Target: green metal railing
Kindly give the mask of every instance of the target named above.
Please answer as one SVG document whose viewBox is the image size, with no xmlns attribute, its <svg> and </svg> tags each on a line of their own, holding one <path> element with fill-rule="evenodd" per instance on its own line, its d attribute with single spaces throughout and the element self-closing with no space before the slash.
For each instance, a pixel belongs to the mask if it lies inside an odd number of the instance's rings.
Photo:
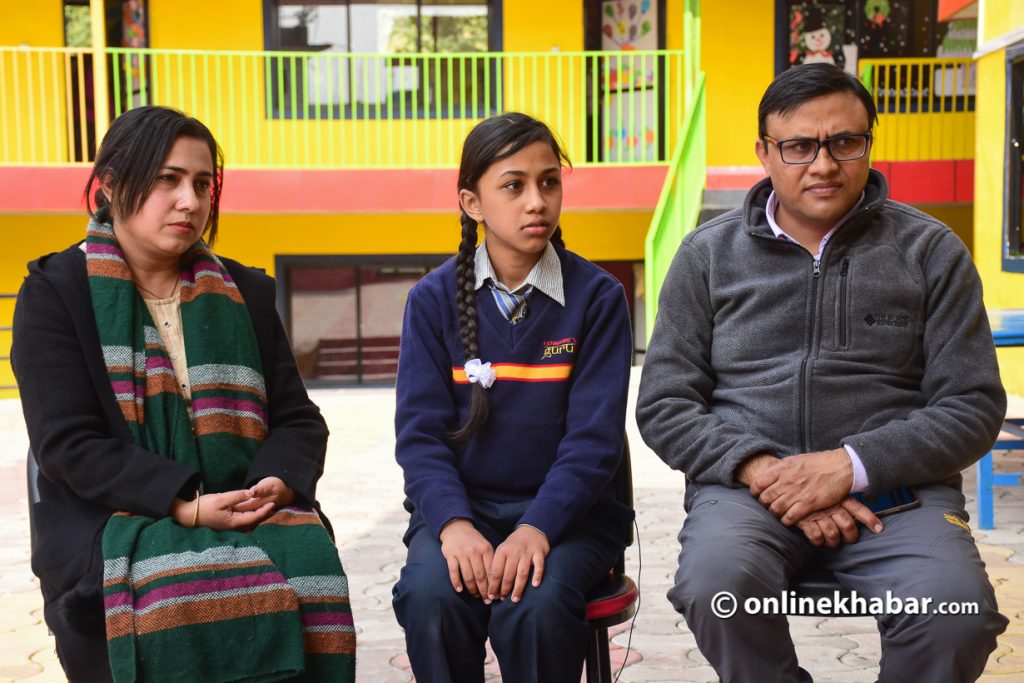
<svg viewBox="0 0 1024 683">
<path fill-rule="evenodd" d="M 207 122 L 223 148 L 231 168 L 403 168 L 456 166 L 464 134 L 481 118 L 504 111 L 520 110 L 546 120 L 562 138 L 575 165 L 620 165 L 666 163 L 677 142 L 677 123 L 683 117 L 688 65 L 681 50 L 610 52 L 415 54 L 211 51 L 110 48 L 105 51 L 112 116 L 144 104 L 162 104 L 180 109 Z M 92 50 L 65 48 L 0 48 L 0 164 L 87 164 L 103 131 L 94 130 L 91 85 Z"/>
<path fill-rule="evenodd" d="M 684 41 L 692 58 L 687 60 L 684 85 L 685 99 L 685 116 L 670 160 L 662 190 L 645 239 L 645 304 L 646 336 L 649 341 L 656 320 L 660 290 L 669 268 L 683 238 L 696 227 L 702 205 L 707 171 L 707 131 L 705 74 L 701 69 L 701 23 L 700 0 L 685 0 Z"/>
<path fill-rule="evenodd" d="M 645 296 L 647 335 L 649 340 L 658 311 L 658 302 L 661 286 L 682 239 L 696 227 L 702 204 L 707 171 L 706 154 L 706 94 L 704 73 L 698 73 L 694 86 L 694 98 L 687 111 L 682 128 L 682 135 L 670 161 L 662 191 L 645 240 Z"/>
</svg>

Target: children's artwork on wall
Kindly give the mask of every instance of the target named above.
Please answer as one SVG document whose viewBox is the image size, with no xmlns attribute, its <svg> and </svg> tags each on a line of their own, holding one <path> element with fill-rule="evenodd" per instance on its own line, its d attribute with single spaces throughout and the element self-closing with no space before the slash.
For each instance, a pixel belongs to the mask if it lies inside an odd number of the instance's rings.
<svg viewBox="0 0 1024 683">
<path fill-rule="evenodd" d="M 654 162 L 657 157 L 657 103 L 652 90 L 633 90 L 610 95 L 604 108 L 603 127 L 603 160 L 611 162 Z"/>
<path fill-rule="evenodd" d="M 602 4 L 602 50 L 650 50 L 657 49 L 657 6 L 650 0 L 605 0 Z"/>
<path fill-rule="evenodd" d="M 606 0 L 602 5 L 602 50 L 617 51 L 657 50 L 658 46 L 657 5 L 651 0 Z M 609 80 L 608 86 L 612 89 L 644 87 L 654 85 L 655 58 L 651 56 L 633 57 L 609 57 L 605 63 Z"/>
<path fill-rule="evenodd" d="M 146 0 L 123 0 L 121 5 L 122 17 L 122 27 L 121 46 L 132 48 L 148 48 L 148 41 L 146 15 Z M 144 58 L 139 55 L 130 55 L 130 80 L 129 89 L 132 107 L 140 106 L 143 102 L 141 79 L 141 60 Z"/>
<path fill-rule="evenodd" d="M 890 0 L 866 0 L 864 10 L 866 17 L 870 23 L 880 27 L 884 25 L 889 19 L 891 8 Z"/>
<path fill-rule="evenodd" d="M 602 100 L 602 158 L 608 161 L 653 161 L 657 154 L 657 102 L 654 89 L 658 57 L 651 54 L 611 55 L 603 58 L 601 73 L 602 85 L 610 91 Z M 601 21 L 602 25 L 601 50 L 633 52 L 640 50 L 654 50 L 659 49 L 658 0 L 605 0 L 601 5 Z"/>
<path fill-rule="evenodd" d="M 977 36 L 978 22 L 976 18 L 953 20 L 939 27 L 945 26 L 945 31 L 936 50 L 936 57 L 949 58 L 971 57 L 977 46 Z"/>
<path fill-rule="evenodd" d="M 146 13 L 145 0 L 122 0 L 122 36 L 121 47 L 144 48 L 148 47 L 148 39 L 146 29 Z"/>
<path fill-rule="evenodd" d="M 790 43 L 789 64 L 827 63 L 844 66 L 845 60 L 842 42 L 845 34 L 846 18 L 845 6 L 841 4 L 816 4 L 806 3 L 790 5 L 789 21 Z"/>
<path fill-rule="evenodd" d="M 936 50 L 936 58 L 970 58 L 977 46 L 977 18 L 950 21 L 944 25 L 945 32 Z M 976 63 L 964 65 L 948 66 L 936 66 L 934 70 L 933 83 L 934 92 L 940 96 L 975 95 Z"/>
<path fill-rule="evenodd" d="M 902 0 L 865 0 L 863 12 L 860 17 L 859 44 L 860 56 L 877 58 L 910 56 L 910 46 L 909 3 Z"/>
</svg>

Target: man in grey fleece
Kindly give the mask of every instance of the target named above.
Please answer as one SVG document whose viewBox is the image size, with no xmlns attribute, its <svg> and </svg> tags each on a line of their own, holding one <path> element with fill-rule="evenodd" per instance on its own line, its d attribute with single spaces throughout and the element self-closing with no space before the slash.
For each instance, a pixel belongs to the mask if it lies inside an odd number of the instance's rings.
<svg viewBox="0 0 1024 683">
<path fill-rule="evenodd" d="M 709 222 L 684 239 L 663 285 L 658 314 L 643 371 L 636 416 L 645 441 L 687 480 L 679 570 L 669 596 L 723 682 L 810 681 L 810 675 L 799 667 L 785 616 L 744 613 L 746 598 L 780 598 L 793 574 L 810 562 L 833 570 L 841 583 L 864 598 L 931 599 L 929 604 L 877 614 L 883 649 L 879 681 L 975 681 L 1008 621 L 1001 615 L 967 522 L 960 473 L 991 448 L 1006 410 L 979 278 L 967 249 L 948 227 L 911 207 L 887 199 L 886 179 L 868 165 L 875 110 L 871 96 L 855 78 L 830 65 L 816 64 L 789 69 L 771 83 L 760 103 L 757 154 L 769 177 L 751 188 L 742 207 Z M 851 493 L 879 494 L 913 486 L 921 505 L 879 518 Z M 976 603 L 978 614 L 949 616 L 933 613 L 941 602 Z"/>
</svg>

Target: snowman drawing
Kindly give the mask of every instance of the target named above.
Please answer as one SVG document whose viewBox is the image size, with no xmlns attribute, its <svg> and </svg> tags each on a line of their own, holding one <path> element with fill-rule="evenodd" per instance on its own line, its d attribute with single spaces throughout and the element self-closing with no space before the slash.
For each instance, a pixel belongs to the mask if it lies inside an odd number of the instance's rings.
<svg viewBox="0 0 1024 683">
<path fill-rule="evenodd" d="M 830 49 L 832 41 L 832 33 L 825 24 L 823 14 L 819 8 L 811 7 L 807 11 L 802 37 L 806 50 L 801 61 L 805 64 L 822 63 L 835 64 L 834 56 Z"/>
</svg>

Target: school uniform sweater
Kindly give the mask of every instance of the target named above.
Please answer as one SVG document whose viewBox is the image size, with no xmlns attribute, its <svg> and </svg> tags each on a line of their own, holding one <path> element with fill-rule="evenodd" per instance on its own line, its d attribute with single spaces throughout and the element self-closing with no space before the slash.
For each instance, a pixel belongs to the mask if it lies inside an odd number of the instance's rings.
<svg viewBox="0 0 1024 683">
<path fill-rule="evenodd" d="M 611 483 L 622 454 L 632 339 L 623 288 L 609 273 L 568 251 L 557 249 L 564 282 L 565 307 L 537 289 L 529 298 L 529 315 L 513 326 L 502 316 L 487 286 L 476 291 L 480 361 L 491 363 L 497 378 L 487 391 L 491 410 L 486 424 L 462 446 L 448 438 L 467 419 L 471 387 L 463 368 L 465 361 L 455 297 L 455 259 L 450 260 L 423 278 L 410 292 L 405 311 L 397 380 L 396 457 L 404 471 L 407 499 L 437 535 L 452 518 L 474 519 L 470 499 L 503 502 L 533 500 L 520 521 L 543 531 L 554 544 L 601 500 L 612 500 Z"/>
</svg>

